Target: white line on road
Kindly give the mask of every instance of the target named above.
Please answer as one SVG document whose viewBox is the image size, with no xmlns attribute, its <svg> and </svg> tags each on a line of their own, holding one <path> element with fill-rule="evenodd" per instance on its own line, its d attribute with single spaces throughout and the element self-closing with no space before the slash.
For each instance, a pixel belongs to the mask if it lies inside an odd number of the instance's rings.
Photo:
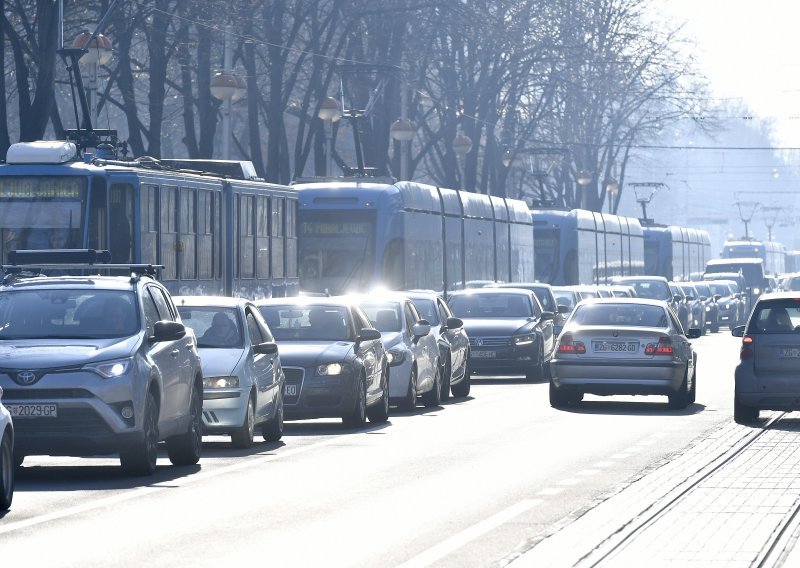
<svg viewBox="0 0 800 568">
<path fill-rule="evenodd" d="M 556 495 L 564 491 L 566 489 L 564 488 L 556 488 L 552 487 L 554 488 L 546 488 L 541 490 L 536 494 L 539 495 L 545 495 L 549 496 Z"/>
<path fill-rule="evenodd" d="M 151 494 L 164 489 L 154 481 L 154 485 L 141 487 L 119 494 L 62 510 L 7 524 L 0 525 L 0 535 L 44 523 L 77 515 L 89 511 Z M 231 472 L 303 453 L 321 447 L 338 443 L 341 438 L 352 437 L 352 434 L 345 434 L 336 437 L 276 454 L 272 454 L 238 462 L 209 471 L 193 474 L 181 480 L 173 480 L 169 482 L 171 488 L 181 487 Z"/>
<path fill-rule="evenodd" d="M 466 529 L 456 534 L 400 565 L 400 568 L 419 568 L 428 566 L 491 530 L 505 523 L 541 503 L 541 499 L 525 499 Z"/>
<path fill-rule="evenodd" d="M 566 478 L 568 479 L 563 479 L 559 481 L 558 480 L 558 485 L 562 485 L 571 486 L 577 485 L 583 482 L 583 480 L 574 478 Z"/>
</svg>

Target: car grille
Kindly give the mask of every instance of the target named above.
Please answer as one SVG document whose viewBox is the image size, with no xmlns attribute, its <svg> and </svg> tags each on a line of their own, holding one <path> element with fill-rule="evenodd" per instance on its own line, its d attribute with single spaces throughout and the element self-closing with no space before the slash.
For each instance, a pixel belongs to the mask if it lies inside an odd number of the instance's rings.
<svg viewBox="0 0 800 568">
<path fill-rule="evenodd" d="M 469 343 L 471 347 L 495 347 L 506 346 L 510 344 L 510 337 L 469 337 Z"/>
<path fill-rule="evenodd" d="M 3 400 L 41 400 L 64 399 L 71 399 L 94 398 L 92 393 L 84 389 L 26 389 L 8 388 L 3 390 Z"/>
<path fill-rule="evenodd" d="M 284 404 L 291 404 L 289 405 L 297 404 L 300 394 L 302 388 L 302 384 L 304 376 L 304 368 L 283 367 L 285 378 L 285 385 L 297 385 L 296 395 L 292 396 L 288 396 L 284 395 Z"/>
<path fill-rule="evenodd" d="M 58 418 L 22 418 L 13 420 L 15 429 L 21 435 L 55 435 L 62 436 L 66 434 L 74 434 L 78 435 L 90 433 L 111 432 L 106 422 L 92 409 L 70 409 L 58 408 Z"/>
</svg>

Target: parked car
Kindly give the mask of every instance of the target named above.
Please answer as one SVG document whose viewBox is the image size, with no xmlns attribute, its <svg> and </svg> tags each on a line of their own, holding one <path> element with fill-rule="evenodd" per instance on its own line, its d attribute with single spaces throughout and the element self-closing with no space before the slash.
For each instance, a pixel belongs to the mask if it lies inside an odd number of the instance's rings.
<svg viewBox="0 0 800 568">
<path fill-rule="evenodd" d="M 446 400 L 451 392 L 455 397 L 464 397 L 469 394 L 471 381 L 467 364 L 469 351 L 469 340 L 463 325 L 463 321 L 458 318 L 454 317 L 449 307 L 441 295 L 433 292 L 419 292 L 415 291 L 403 293 L 413 301 L 415 306 L 423 319 L 429 322 L 431 326 L 431 334 L 438 339 L 439 349 L 440 373 L 442 380 L 441 399 Z"/>
<path fill-rule="evenodd" d="M 403 410 L 411 410 L 416 407 L 417 399 L 421 397 L 422 403 L 427 407 L 434 407 L 439 405 L 441 401 L 442 379 L 440 371 L 438 338 L 431 332 L 431 324 L 421 316 L 414 303 L 406 296 L 400 293 L 386 293 L 359 297 L 355 300 L 373 324 L 381 333 L 384 344 L 389 354 L 390 367 L 389 376 L 389 392 L 391 401 Z"/>
<path fill-rule="evenodd" d="M 283 435 L 283 402 L 282 391 L 284 380 L 277 345 L 261 313 L 251 301 L 240 298 L 209 296 L 179 296 L 174 298 L 183 323 L 194 330 L 202 363 L 203 377 L 203 433 L 230 435 L 235 448 L 249 448 L 253 445 L 255 429 L 259 428 L 265 441 L 278 441 Z"/>
<path fill-rule="evenodd" d="M 684 293 L 688 310 L 688 328 L 697 328 L 701 330 L 701 335 L 705 333 L 706 323 L 706 317 L 705 302 L 707 298 L 699 294 L 693 282 L 678 282 L 677 285 Z"/>
<path fill-rule="evenodd" d="M 718 302 L 722 295 L 714 293 L 708 282 L 693 282 L 694 287 L 700 295 L 701 299 L 705 298 L 703 301 L 705 313 L 705 318 L 706 328 L 710 331 L 714 333 L 718 332 L 720 327 L 719 312 L 719 307 Z"/>
<path fill-rule="evenodd" d="M 290 420 L 299 419 L 340 417 L 345 425 L 355 427 L 362 426 L 368 417 L 371 422 L 381 423 L 387 421 L 389 415 L 388 358 L 379 332 L 353 301 L 340 297 L 325 298 L 305 297 L 263 299 L 255 302 L 265 319 L 279 347 L 285 380 L 283 389 L 284 417 Z"/>
<path fill-rule="evenodd" d="M 800 295 L 797 291 L 765 294 L 759 298 L 746 325 L 735 327 L 732 331 L 733 336 L 742 337 L 740 361 L 735 371 L 734 418 L 737 423 L 749 423 L 758 419 L 760 410 L 772 410 L 793 411 L 800 410 L 800 383 L 797 379 L 800 371 Z"/>
<path fill-rule="evenodd" d="M 555 355 L 551 365 L 550 402 L 553 407 L 561 408 L 581 401 L 585 393 L 600 395 L 668 395 L 670 408 L 682 409 L 696 400 L 696 365 L 697 357 L 688 340 L 700 336 L 700 329 L 693 328 L 685 332 L 666 302 L 639 298 L 612 298 L 580 303 L 569 318 L 558 341 Z"/>
<path fill-rule="evenodd" d="M 529 290 L 510 288 L 486 288 L 478 290 L 452 292 L 448 302 L 454 314 L 462 319 L 470 341 L 469 368 L 473 374 L 521 374 L 529 380 L 537 380 L 545 377 L 554 345 L 553 312 L 544 311 L 536 296 Z"/>
<path fill-rule="evenodd" d="M 558 336 L 570 310 L 569 308 L 559 308 L 553 289 L 549 284 L 543 283 L 503 283 L 487 287 L 512 288 L 517 288 L 529 290 L 534 292 L 544 311 L 548 311 L 554 314 L 553 320 L 554 332 Z"/>
<path fill-rule="evenodd" d="M 14 430 L 11 415 L 2 403 L 3 389 L 0 387 L 0 511 L 5 511 L 9 509 L 13 500 L 15 476 L 14 449 Z"/>
<path fill-rule="evenodd" d="M 202 407 L 203 385 L 201 365 L 193 332 L 184 326 L 167 288 L 143 273 L 142 267 L 133 267 L 134 276 L 28 276 L 20 272 L 0 285 L 0 356 L 4 362 L 0 385 L 5 390 L 4 403 L 15 421 L 15 460 L 21 464 L 24 456 L 37 454 L 79 456 L 119 453 L 122 467 L 131 474 L 146 475 L 155 472 L 159 442 L 165 440 L 170 461 L 176 465 L 197 464 L 202 449 Z M 64 255 L 49 250 L 49 261 L 88 264 L 95 251 L 64 251 Z M 37 261 L 35 254 L 10 255 L 18 265 Z M 7 274 L 24 267 L 3 266 Z"/>
</svg>

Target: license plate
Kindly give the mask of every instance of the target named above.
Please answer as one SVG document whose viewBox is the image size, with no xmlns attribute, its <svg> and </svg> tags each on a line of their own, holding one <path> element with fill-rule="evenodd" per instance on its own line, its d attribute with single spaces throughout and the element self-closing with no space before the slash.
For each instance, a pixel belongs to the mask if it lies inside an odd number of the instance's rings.
<svg viewBox="0 0 800 568">
<path fill-rule="evenodd" d="M 480 350 L 472 350 L 471 353 L 471 357 L 476 358 L 496 358 L 496 351 Z"/>
<path fill-rule="evenodd" d="M 26 418 L 57 418 L 57 404 L 51 403 L 46 403 L 44 404 L 9 404 L 5 405 L 13 419 Z"/>
<path fill-rule="evenodd" d="M 282 393 L 286 396 L 297 396 L 297 385 L 285 385 L 284 388 L 284 393 Z"/>
<path fill-rule="evenodd" d="M 800 358 L 800 348 L 792 347 L 794 348 L 783 348 L 781 351 L 781 357 L 786 358 Z"/>
<path fill-rule="evenodd" d="M 638 342 L 594 342 L 593 347 L 595 352 L 637 352 L 639 347 Z"/>
</svg>

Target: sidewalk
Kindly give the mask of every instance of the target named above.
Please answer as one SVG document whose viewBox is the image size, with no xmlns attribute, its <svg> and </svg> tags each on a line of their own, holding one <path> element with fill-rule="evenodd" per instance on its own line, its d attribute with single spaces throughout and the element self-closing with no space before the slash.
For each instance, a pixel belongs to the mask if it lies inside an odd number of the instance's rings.
<svg viewBox="0 0 800 568">
<path fill-rule="evenodd" d="M 760 562 L 771 552 L 766 565 L 799 566 L 800 550 L 778 560 L 783 547 L 793 546 L 797 538 L 794 523 L 781 533 L 800 507 L 800 421 L 788 415 L 746 447 L 760 430 L 729 422 L 697 442 L 685 452 L 644 476 L 540 542 L 510 564 L 515 568 L 577 566 L 626 567 L 640 565 L 651 567 L 695 565 L 699 566 L 744 567 Z M 780 534 L 781 539 L 774 551 L 768 549 Z"/>
</svg>

